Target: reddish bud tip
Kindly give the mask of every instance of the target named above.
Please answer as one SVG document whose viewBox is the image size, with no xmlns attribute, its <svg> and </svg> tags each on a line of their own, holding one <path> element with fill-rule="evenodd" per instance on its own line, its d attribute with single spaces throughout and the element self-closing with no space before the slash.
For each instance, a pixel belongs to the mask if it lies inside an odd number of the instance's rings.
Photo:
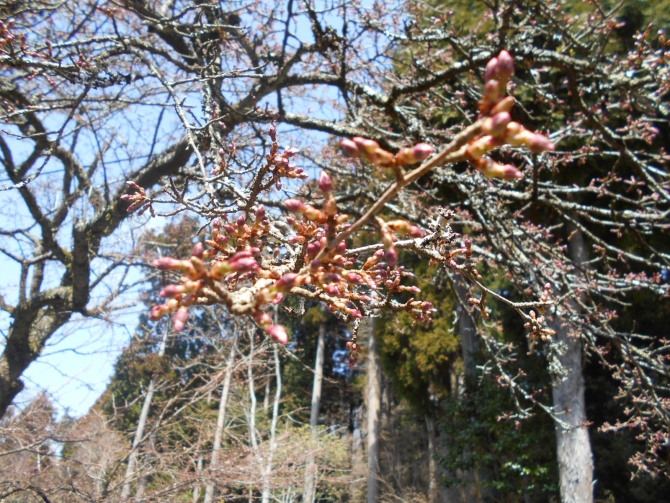
<svg viewBox="0 0 670 503">
<path fill-rule="evenodd" d="M 153 262 L 153 266 L 161 270 L 173 270 L 179 268 L 181 261 L 170 257 L 161 257 Z"/>
<path fill-rule="evenodd" d="M 299 200 L 295 199 L 289 199 L 284 202 L 284 204 L 287 210 L 295 213 L 300 212 L 305 208 L 305 206 L 303 202 Z"/>
<path fill-rule="evenodd" d="M 199 258 L 203 258 L 204 250 L 204 246 L 202 242 L 198 242 L 193 248 L 191 252 L 191 256 L 197 257 Z"/>
<path fill-rule="evenodd" d="M 341 141 L 340 145 L 345 154 L 352 157 L 360 157 L 360 152 L 356 143 L 347 139 Z"/>
</svg>

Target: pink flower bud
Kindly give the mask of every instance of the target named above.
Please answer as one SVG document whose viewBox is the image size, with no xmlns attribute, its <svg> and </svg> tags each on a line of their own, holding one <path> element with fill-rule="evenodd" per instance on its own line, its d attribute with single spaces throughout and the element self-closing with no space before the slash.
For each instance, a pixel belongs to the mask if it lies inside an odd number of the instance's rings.
<svg viewBox="0 0 670 503">
<path fill-rule="evenodd" d="M 270 137 L 273 142 L 276 142 L 276 127 L 274 122 L 271 123 L 271 124 L 268 132 Z"/>
<path fill-rule="evenodd" d="M 306 250 L 306 254 L 309 256 L 314 257 L 320 251 L 321 247 L 321 246 L 320 242 L 316 241 L 315 241 L 308 244 Z"/>
<path fill-rule="evenodd" d="M 280 278 L 274 285 L 277 290 L 284 291 L 288 291 L 296 285 L 298 277 L 298 274 L 294 273 L 287 273 Z"/>
<path fill-rule="evenodd" d="M 508 96 L 503 99 L 491 109 L 491 115 L 495 115 L 502 112 L 511 112 L 515 102 L 514 97 Z"/>
<path fill-rule="evenodd" d="M 248 257 L 250 258 L 241 258 L 234 261 L 230 260 L 230 265 L 233 270 L 239 273 L 250 272 L 258 269 L 259 268 L 258 264 L 254 258 Z"/>
<path fill-rule="evenodd" d="M 363 317 L 361 313 L 358 309 L 350 309 L 349 311 L 349 315 L 354 318 L 358 319 L 362 319 Z"/>
<path fill-rule="evenodd" d="M 274 341 L 280 344 L 285 345 L 289 342 L 287 331 L 283 326 L 279 325 L 272 325 L 266 328 L 268 333 Z"/>
<path fill-rule="evenodd" d="M 152 263 L 153 266 L 165 271 L 178 269 L 181 265 L 181 261 L 170 257 L 161 257 Z"/>
<path fill-rule="evenodd" d="M 282 156 L 287 159 L 291 158 L 298 154 L 299 152 L 297 149 L 289 147 L 288 149 L 287 147 L 282 155 Z"/>
<path fill-rule="evenodd" d="M 252 314 L 254 320 L 260 325 L 263 327 L 265 327 L 272 324 L 272 318 L 266 313 L 262 311 L 259 310 Z"/>
<path fill-rule="evenodd" d="M 126 181 L 126 185 L 137 190 L 142 190 L 140 186 L 135 182 L 133 181 Z"/>
<path fill-rule="evenodd" d="M 485 118 L 482 123 L 482 131 L 485 135 L 489 135 L 494 137 L 498 137 L 504 134 L 506 130 L 506 126 L 511 122 L 511 115 L 507 112 L 502 112 L 496 114 L 491 117 Z"/>
<path fill-rule="evenodd" d="M 340 145 L 345 154 L 352 157 L 360 157 L 361 154 L 356 143 L 347 139 L 341 141 Z"/>
<path fill-rule="evenodd" d="M 355 284 L 364 284 L 365 282 L 362 277 L 358 274 L 356 273 L 350 272 L 346 274 L 346 278 L 348 282 Z"/>
<path fill-rule="evenodd" d="M 347 249 L 347 245 L 345 241 L 342 241 L 338 243 L 338 244 L 335 248 L 335 252 L 338 254 L 344 254 Z"/>
<path fill-rule="evenodd" d="M 202 258 L 204 253 L 204 246 L 202 242 L 198 242 L 193 248 L 191 252 L 191 256 Z"/>
<path fill-rule="evenodd" d="M 222 225 L 222 222 L 220 218 L 215 218 L 212 223 L 212 227 L 217 230 L 221 229 Z"/>
<path fill-rule="evenodd" d="M 495 56 L 487 63 L 485 72 L 484 77 L 485 83 L 497 77 L 499 71 L 498 60 Z"/>
<path fill-rule="evenodd" d="M 498 56 L 498 69 L 499 79 L 505 82 L 509 80 L 514 73 L 514 62 L 512 57 L 509 52 L 503 49 Z"/>
<path fill-rule="evenodd" d="M 246 216 L 243 214 L 242 214 L 236 219 L 238 220 L 236 222 L 239 227 L 245 226 L 244 225 L 246 222 Z"/>
<path fill-rule="evenodd" d="M 530 136 L 527 143 L 528 148 L 534 153 L 540 153 L 546 151 L 552 151 L 556 148 L 554 144 L 544 135 L 535 133 Z"/>
<path fill-rule="evenodd" d="M 389 265 L 393 267 L 393 266 L 397 265 L 399 256 L 398 251 L 394 248 L 396 247 L 391 247 L 386 250 L 385 251 L 384 256 L 385 260 Z"/>
<path fill-rule="evenodd" d="M 169 298 L 173 297 L 178 294 L 183 293 L 184 289 L 183 285 L 171 284 L 167 285 L 160 291 L 159 296 L 162 298 Z"/>
<path fill-rule="evenodd" d="M 296 213 L 300 213 L 305 210 L 305 205 L 302 201 L 295 199 L 287 199 L 284 203 L 285 206 L 287 210 Z"/>
<path fill-rule="evenodd" d="M 420 162 L 426 159 L 434 153 L 434 149 L 431 145 L 424 143 L 419 143 L 412 148 L 413 156 Z"/>
<path fill-rule="evenodd" d="M 266 211 L 265 207 L 262 205 L 256 209 L 255 214 L 257 221 L 263 220 L 264 219 L 266 215 Z"/>
<path fill-rule="evenodd" d="M 281 292 L 277 294 L 275 298 L 272 302 L 275 305 L 277 305 L 283 301 L 284 297 L 284 293 L 281 293 Z"/>
<path fill-rule="evenodd" d="M 150 312 L 149 319 L 152 321 L 157 321 L 167 314 L 171 311 L 167 305 L 163 304 L 164 305 L 158 305 L 153 307 Z"/>
<path fill-rule="evenodd" d="M 329 193 L 332 189 L 332 180 L 329 174 L 325 171 L 321 171 L 318 181 L 318 185 L 320 189 L 323 193 Z"/>
<path fill-rule="evenodd" d="M 357 145 L 358 149 L 369 156 L 373 155 L 380 146 L 376 141 L 359 137 L 354 137 L 353 142 Z"/>
<path fill-rule="evenodd" d="M 288 238 L 288 242 L 291 244 L 305 243 L 305 237 L 303 236 L 297 235 L 293 235 Z"/>
<path fill-rule="evenodd" d="M 186 307 L 180 307 L 174 315 L 173 318 L 173 324 L 176 331 L 182 331 L 185 327 L 189 317 L 188 311 Z"/>
</svg>

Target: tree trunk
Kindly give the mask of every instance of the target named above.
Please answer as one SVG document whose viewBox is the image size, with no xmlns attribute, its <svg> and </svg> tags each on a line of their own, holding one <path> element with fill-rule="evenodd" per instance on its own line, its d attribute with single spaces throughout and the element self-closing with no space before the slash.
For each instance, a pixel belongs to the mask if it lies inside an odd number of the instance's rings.
<svg viewBox="0 0 670 503">
<path fill-rule="evenodd" d="M 128 459 L 128 463 L 123 486 L 120 497 L 121 502 L 126 501 L 130 494 L 132 479 L 134 475 L 137 458 L 139 451 L 139 446 L 144 436 L 144 432 L 156 385 L 156 378 L 152 377 L 146 394 L 135 435 L 131 453 Z M 169 328 L 166 327 L 159 349 L 158 356 L 161 357 L 165 354 L 165 349 Z"/>
<path fill-rule="evenodd" d="M 436 456 L 436 428 L 434 419 L 426 413 L 425 420 L 427 429 L 428 443 L 428 503 L 437 503 L 438 499 L 438 477 L 437 472 L 438 470 Z"/>
<path fill-rule="evenodd" d="M 580 336 L 565 319 L 557 317 L 553 324 L 558 342 L 565 346 L 558 359 L 566 374 L 563 378 L 555 375 L 552 381 L 552 393 L 555 412 L 560 421 L 556 423 L 557 457 L 559 466 L 561 499 L 563 503 L 593 503 L 593 460 L 589 436 L 586 424 L 587 420 L 584 395 L 585 387 L 582 372 L 582 346 Z M 578 268 L 588 260 L 583 235 L 575 227 L 567 226 L 572 237 L 569 242 L 569 249 L 574 265 Z M 575 303 L 571 308 L 579 309 Z"/>
<path fill-rule="evenodd" d="M 324 353 L 325 343 L 326 323 L 321 323 L 319 327 L 316 356 L 314 371 L 313 391 L 311 404 L 310 429 L 312 445 L 309 450 L 308 459 L 305 472 L 305 482 L 303 494 L 303 503 L 313 503 L 315 499 L 316 487 L 316 470 L 313 449 L 317 440 L 317 430 L 321 392 L 322 388 Z"/>
<path fill-rule="evenodd" d="M 262 498 L 262 503 L 270 503 L 270 482 L 272 471 L 273 454 L 276 448 L 276 430 L 278 421 L 279 405 L 281 397 L 282 387 L 280 361 L 276 342 L 274 344 L 274 355 L 276 382 L 276 391 L 274 399 L 273 408 L 270 437 L 270 446 L 268 455 L 267 466 L 264 474 Z"/>
<path fill-rule="evenodd" d="M 210 473 L 218 468 L 218 461 L 223 430 L 225 424 L 226 412 L 232 377 L 238 336 L 238 332 L 235 330 L 226 366 L 226 372 L 222 388 L 212 451 L 210 466 Z M 215 494 L 215 488 L 214 483 L 210 481 L 206 486 L 204 503 L 211 503 Z"/>
<path fill-rule="evenodd" d="M 368 412 L 367 422 L 368 446 L 368 462 L 367 503 L 377 503 L 379 494 L 380 464 L 379 440 L 380 434 L 381 395 L 380 391 L 381 381 L 381 367 L 376 338 L 374 331 L 374 322 L 371 318 L 368 323 L 369 328 L 367 365 L 367 391 L 366 389 Z"/>
</svg>

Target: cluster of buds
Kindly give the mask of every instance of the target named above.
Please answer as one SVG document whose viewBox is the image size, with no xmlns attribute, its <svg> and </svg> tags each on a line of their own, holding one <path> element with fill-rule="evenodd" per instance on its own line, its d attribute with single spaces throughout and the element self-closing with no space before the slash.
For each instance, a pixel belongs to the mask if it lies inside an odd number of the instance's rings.
<svg viewBox="0 0 670 503">
<path fill-rule="evenodd" d="M 299 152 L 295 149 L 291 148 L 286 148 L 282 154 L 279 154 L 279 145 L 276 140 L 276 126 L 272 122 L 269 132 L 272 142 L 270 153 L 265 156 L 270 170 L 273 174 L 273 179 L 275 183 L 277 190 L 281 190 L 282 187 L 281 178 L 298 179 L 304 180 L 308 178 L 308 174 L 304 173 L 303 168 L 299 168 L 290 160 Z"/>
<path fill-rule="evenodd" d="M 408 235 L 417 238 L 423 237 L 423 233 L 420 228 L 404 220 L 395 220 L 386 222 L 379 218 L 376 218 L 381 231 L 381 239 L 384 246 L 384 260 L 391 266 L 397 265 L 399 255 L 394 245 L 397 240 L 398 235 L 403 236 Z"/>
<path fill-rule="evenodd" d="M 395 155 L 383 149 L 376 141 L 359 137 L 355 137 L 351 140 L 347 139 L 341 141 L 340 145 L 344 152 L 348 155 L 366 160 L 380 167 L 388 168 L 408 166 L 417 164 L 425 160 L 434 152 L 434 148 L 428 144 L 424 143 L 420 143 L 410 148 L 406 148 L 402 149 Z"/>
<path fill-rule="evenodd" d="M 126 210 L 129 213 L 141 208 L 137 215 L 142 215 L 148 208 L 152 216 L 155 217 L 155 213 L 150 199 L 147 194 L 145 189 L 141 187 L 136 183 L 132 181 L 127 181 L 126 185 L 136 191 L 130 194 L 126 194 L 120 197 L 121 200 L 131 202 L 131 203 Z"/>
<path fill-rule="evenodd" d="M 512 121 L 510 113 L 514 104 L 514 98 L 505 96 L 508 82 L 514 72 L 514 63 L 512 57 L 507 51 L 503 50 L 498 56 L 491 59 L 487 65 L 484 77 L 485 81 L 483 97 L 479 103 L 482 135 L 475 138 L 468 144 L 466 155 L 470 163 L 484 175 L 488 177 L 509 180 L 523 177 L 523 173 L 513 165 L 507 164 L 501 164 L 485 156 L 487 152 L 498 146 L 508 144 L 515 147 L 525 146 L 535 153 L 554 150 L 555 146 L 546 136 L 528 131 L 517 122 Z"/>
<path fill-rule="evenodd" d="M 16 39 L 15 34 L 11 33 L 11 29 L 13 26 L 13 21 L 9 20 L 6 24 L 2 21 L 0 21 L 0 51 L 5 53 L 4 47 L 8 45 L 11 46 Z"/>
<path fill-rule="evenodd" d="M 524 325 L 524 327 L 530 330 L 528 336 L 532 344 L 540 341 L 547 342 L 551 337 L 555 335 L 555 331 L 546 327 L 545 318 L 536 314 L 532 309 L 529 313 L 528 321 Z"/>
<path fill-rule="evenodd" d="M 289 339 L 285 328 L 273 323 L 271 316 L 263 310 L 265 306 L 282 302 L 287 292 L 309 295 L 316 291 L 316 297 L 327 303 L 330 311 L 350 319 L 362 319 L 362 305 L 372 303 L 376 291 L 384 287 L 390 294 L 405 292 L 415 295 L 421 292 L 417 287 L 402 285 L 400 280 L 412 274 L 389 264 L 385 250 L 378 250 L 360 266 L 356 268 L 356 259 L 347 257 L 347 244 L 343 241 L 331 249 L 327 249 L 328 240 L 344 228 L 346 216 L 338 213 L 337 204 L 332 194 L 332 180 L 325 171 L 319 176 L 318 185 L 324 196 L 323 208 L 315 208 L 295 199 L 286 201 L 285 206 L 303 219 L 290 216 L 286 219 L 296 233 L 287 240 L 303 249 L 304 263 L 298 272 L 288 272 L 262 257 L 263 240 L 268 237 L 270 226 L 263 207 L 256 208 L 251 222 L 242 214 L 232 224 L 226 219 L 213 221 L 211 238 L 205 241 L 207 250 L 201 242 L 194 247 L 189 258 L 182 260 L 163 256 L 152 263 L 160 270 L 181 273 L 180 283 L 166 285 L 159 294 L 167 301 L 151 309 L 150 319 L 154 321 L 173 313 L 173 324 L 176 330 L 183 330 L 188 319 L 188 307 L 195 305 L 225 303 L 233 314 L 248 314 L 278 343 L 286 344 Z M 383 224 L 392 242 L 396 239 L 394 233 L 420 236 L 419 229 L 402 220 L 396 220 Z M 412 298 L 403 305 L 418 320 L 429 320 L 429 314 L 434 311 L 432 305 Z M 312 285 L 310 290 L 302 290 L 301 285 Z"/>
<path fill-rule="evenodd" d="M 357 340 L 357 333 L 355 330 L 352 337 L 352 340 L 347 342 L 346 346 L 349 351 L 349 364 L 351 367 L 355 366 L 357 359 L 358 354 L 362 353 L 362 349 Z"/>
</svg>

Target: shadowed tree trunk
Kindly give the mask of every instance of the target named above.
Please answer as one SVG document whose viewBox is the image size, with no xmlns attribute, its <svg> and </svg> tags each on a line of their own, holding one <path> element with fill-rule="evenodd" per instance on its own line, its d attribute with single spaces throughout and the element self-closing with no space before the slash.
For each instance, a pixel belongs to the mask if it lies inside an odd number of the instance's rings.
<svg viewBox="0 0 670 503">
<path fill-rule="evenodd" d="M 589 436 L 586 425 L 587 419 L 584 393 L 585 387 L 582 371 L 582 346 L 580 335 L 565 319 L 558 317 L 554 321 L 553 326 L 557 340 L 564 348 L 558 359 L 565 372 L 565 376 L 555 376 L 552 380 L 552 392 L 554 408 L 560 423 L 556 421 L 557 457 L 559 466 L 561 499 L 563 503 L 593 503 L 593 460 Z M 588 258 L 582 233 L 570 225 L 567 230 L 571 235 L 569 242 L 569 251 L 574 264 L 577 268 L 581 268 Z"/>
<path fill-rule="evenodd" d="M 438 469 L 436 457 L 436 427 L 434 418 L 427 414 L 425 416 L 428 440 L 428 503 L 437 503 L 438 499 Z"/>
<path fill-rule="evenodd" d="M 316 445 L 317 435 L 317 430 L 321 393 L 322 389 L 323 369 L 326 327 L 326 323 L 321 323 L 319 327 L 316 357 L 314 371 L 313 391 L 312 395 L 310 421 L 310 429 L 312 446 Z M 316 491 L 316 471 L 313 450 L 310 448 L 305 474 L 305 482 L 303 496 L 303 503 L 313 503 Z"/>
</svg>

